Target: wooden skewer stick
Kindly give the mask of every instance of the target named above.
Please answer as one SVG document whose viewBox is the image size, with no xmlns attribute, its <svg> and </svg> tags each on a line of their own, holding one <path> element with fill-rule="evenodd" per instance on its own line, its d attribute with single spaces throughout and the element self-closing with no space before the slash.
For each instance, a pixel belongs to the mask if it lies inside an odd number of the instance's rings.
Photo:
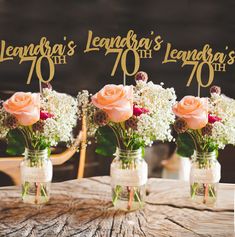
<svg viewBox="0 0 235 237">
<path fill-rule="evenodd" d="M 126 75 L 124 71 L 123 72 L 123 85 L 126 86 Z"/>
<path fill-rule="evenodd" d="M 198 82 L 198 97 L 200 97 L 200 86 Z"/>
<path fill-rule="evenodd" d="M 86 154 L 87 138 L 87 132 L 86 117 L 86 113 L 85 109 L 83 109 L 82 124 L 82 136 L 80 152 L 80 158 L 78 170 L 78 174 L 77 178 L 83 178 L 84 174 L 85 162 L 86 158 Z"/>
<path fill-rule="evenodd" d="M 36 182 L 35 185 L 36 183 L 36 193 L 35 200 L 35 204 L 38 204 L 39 200 L 37 199 L 39 199 L 40 191 L 40 183 Z"/>
<path fill-rule="evenodd" d="M 208 193 L 209 190 L 207 189 L 209 188 L 207 183 L 206 185 L 205 183 L 205 191 L 204 200 L 204 204 L 206 204 L 207 203 Z"/>
<path fill-rule="evenodd" d="M 126 208 L 129 210 L 131 210 L 133 198 L 134 196 L 134 190 L 133 189 L 135 188 L 131 187 L 128 187 L 129 195 L 128 207 Z"/>
<path fill-rule="evenodd" d="M 42 94 L 42 84 L 40 79 L 39 81 L 39 89 L 41 96 Z"/>
</svg>

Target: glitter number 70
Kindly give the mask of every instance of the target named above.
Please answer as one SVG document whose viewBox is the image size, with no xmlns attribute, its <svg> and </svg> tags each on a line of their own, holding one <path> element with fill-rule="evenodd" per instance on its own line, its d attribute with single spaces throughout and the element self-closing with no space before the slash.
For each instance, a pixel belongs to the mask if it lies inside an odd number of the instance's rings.
<svg viewBox="0 0 235 237">
<path fill-rule="evenodd" d="M 186 65 L 193 65 L 193 68 L 188 80 L 187 84 L 185 85 L 188 87 L 190 86 L 193 78 L 196 73 L 196 76 L 199 86 L 203 87 L 207 87 L 211 85 L 213 81 L 214 77 L 214 70 L 213 66 L 209 63 L 204 61 L 200 63 L 197 61 L 184 61 L 182 65 L 183 68 Z M 203 64 L 207 64 L 208 66 L 209 71 L 209 75 L 207 84 L 203 84 L 202 79 L 202 67 L 205 65 Z"/>
<path fill-rule="evenodd" d="M 110 53 L 117 53 L 117 55 L 111 74 L 111 76 L 114 76 L 117 69 L 117 67 L 120 61 L 121 61 L 121 66 L 124 73 L 124 74 L 128 76 L 132 76 L 136 74 L 139 69 L 140 63 L 140 58 L 138 53 L 136 50 L 130 49 L 129 48 L 124 50 L 120 48 L 121 49 L 107 49 L 105 56 Z M 126 60 L 127 62 L 127 56 L 130 50 L 131 51 L 132 51 L 135 60 L 134 63 L 134 68 L 132 72 L 128 72 L 127 67 Z"/>
<path fill-rule="evenodd" d="M 28 85 L 29 83 L 30 85 L 33 73 L 33 72 L 36 66 L 36 72 L 38 79 L 42 82 L 47 83 L 51 81 L 53 79 L 55 71 L 55 66 L 53 60 L 48 56 L 41 56 L 38 58 L 35 56 L 27 56 L 29 57 L 25 57 L 21 58 L 21 59 L 19 63 L 20 64 L 25 61 L 32 61 L 32 62 L 28 76 L 27 83 Z M 41 68 L 41 63 L 43 58 L 45 58 L 48 60 L 49 68 L 49 78 L 46 80 L 44 80 L 42 75 Z"/>
</svg>

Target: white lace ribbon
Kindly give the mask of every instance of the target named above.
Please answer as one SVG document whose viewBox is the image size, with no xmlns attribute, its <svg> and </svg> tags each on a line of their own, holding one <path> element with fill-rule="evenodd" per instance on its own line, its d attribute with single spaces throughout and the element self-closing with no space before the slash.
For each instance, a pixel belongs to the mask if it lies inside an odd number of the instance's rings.
<svg viewBox="0 0 235 237">
<path fill-rule="evenodd" d="M 216 183 L 220 181 L 221 175 L 221 168 L 220 164 L 217 163 L 217 164 L 210 168 L 206 168 L 201 169 L 193 167 L 191 169 L 190 178 L 191 182 L 204 183 Z"/>
<path fill-rule="evenodd" d="M 27 167 L 23 165 L 21 165 L 21 181 L 23 182 L 27 181 L 28 182 L 50 182 L 52 179 L 52 163 L 50 162 L 46 162 L 43 167 Z"/>
<path fill-rule="evenodd" d="M 116 185 L 127 186 L 141 186 L 147 183 L 148 171 L 147 165 L 144 161 L 143 163 L 139 165 L 137 169 L 129 170 L 131 169 L 122 169 L 118 168 L 114 165 L 111 165 L 111 180 L 112 184 Z"/>
</svg>

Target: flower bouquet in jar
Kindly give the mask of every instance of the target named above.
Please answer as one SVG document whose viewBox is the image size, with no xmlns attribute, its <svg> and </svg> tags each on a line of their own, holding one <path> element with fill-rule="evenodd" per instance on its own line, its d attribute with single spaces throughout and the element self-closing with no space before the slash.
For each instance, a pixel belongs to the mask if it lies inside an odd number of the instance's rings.
<svg viewBox="0 0 235 237">
<path fill-rule="evenodd" d="M 214 85 L 210 90 L 211 96 L 208 98 L 202 98 L 191 96 L 186 96 L 179 102 L 173 106 L 173 111 L 177 117 L 174 126 L 175 129 L 178 134 L 177 143 L 177 151 L 180 156 L 187 157 L 193 157 L 192 162 L 190 176 L 190 180 L 191 198 L 201 203 L 213 204 L 216 200 L 217 194 L 217 185 L 220 179 L 220 165 L 217 159 L 219 149 L 223 149 L 228 144 L 235 145 L 235 100 L 224 95 L 221 95 L 221 89 Z"/>
<path fill-rule="evenodd" d="M 42 94 L 37 93 L 23 92 L 17 92 L 10 98 L 4 102 L 1 103 L 0 112 L 0 138 L 7 139 L 7 153 L 14 156 L 24 154 L 24 159 L 21 163 L 20 167 L 21 171 L 22 191 L 23 202 L 39 204 L 49 201 L 50 184 L 52 179 L 52 164 L 49 158 L 50 156 L 50 147 L 55 146 L 60 142 L 70 143 L 72 138 L 72 130 L 77 122 L 77 100 L 71 96 L 57 92 L 49 88 L 44 88 Z"/>
<path fill-rule="evenodd" d="M 174 115 L 171 108 L 175 102 L 176 96 L 173 88 L 165 88 L 152 82 L 147 82 L 149 76 L 144 72 L 139 72 L 136 76 L 136 86 L 111 85 L 107 85 L 94 95 L 90 95 L 87 90 L 78 94 L 78 103 L 86 113 L 88 126 L 88 136 L 96 138 L 97 146 L 96 152 L 102 155 L 111 156 L 116 155 L 111 165 L 112 202 L 115 207 L 124 210 L 134 210 L 142 207 L 144 202 L 145 194 L 145 185 L 147 181 L 147 165 L 143 158 L 144 146 L 150 146 L 155 140 L 170 141 L 172 138 L 170 126 L 174 121 Z"/>
</svg>

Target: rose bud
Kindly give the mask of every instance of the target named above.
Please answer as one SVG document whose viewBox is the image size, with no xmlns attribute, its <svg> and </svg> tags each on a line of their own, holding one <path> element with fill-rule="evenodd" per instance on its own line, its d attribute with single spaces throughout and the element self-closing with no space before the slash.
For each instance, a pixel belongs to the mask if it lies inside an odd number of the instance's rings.
<svg viewBox="0 0 235 237">
<path fill-rule="evenodd" d="M 101 126 L 104 126 L 108 124 L 109 120 L 108 114 L 105 112 L 101 110 L 100 110 L 96 112 L 95 112 L 94 117 L 94 121 L 97 125 Z"/>
<path fill-rule="evenodd" d="M 4 101 L 2 100 L 0 100 L 0 109 L 4 107 L 3 106 Z"/>
<path fill-rule="evenodd" d="M 137 105 L 133 105 L 133 115 L 136 116 L 140 116 L 142 114 L 148 113 L 149 111 L 149 110 L 145 108 L 140 108 L 135 106 Z"/>
<path fill-rule="evenodd" d="M 49 83 L 42 83 L 42 88 L 44 89 L 48 89 L 52 90 L 52 85 Z"/>
<path fill-rule="evenodd" d="M 216 116 L 214 116 L 210 114 L 208 114 L 208 121 L 211 125 L 212 124 L 216 122 L 223 120 L 222 119 Z"/>
<path fill-rule="evenodd" d="M 188 130 L 188 126 L 186 121 L 183 119 L 180 118 L 176 120 L 174 124 L 174 128 L 177 133 L 183 133 L 187 131 Z"/>
<path fill-rule="evenodd" d="M 212 135 L 212 131 L 213 127 L 211 124 L 207 124 L 206 126 L 201 129 L 202 135 L 204 136 L 208 135 L 206 136 L 211 136 Z"/>
<path fill-rule="evenodd" d="M 13 129 L 17 128 L 19 124 L 18 125 L 18 121 L 13 115 L 12 117 L 11 115 L 7 117 L 4 122 L 5 126 L 9 128 L 9 129 Z"/>
<path fill-rule="evenodd" d="M 148 80 L 148 74 L 147 73 L 143 71 L 141 71 L 137 72 L 137 74 L 135 75 L 135 79 L 136 81 L 140 81 L 147 82 Z"/>
<path fill-rule="evenodd" d="M 54 116 L 54 115 L 44 111 L 40 111 L 40 118 L 41 120 L 45 120 L 49 118 L 53 118 Z"/>
<path fill-rule="evenodd" d="M 138 119 L 134 116 L 125 121 L 125 125 L 127 129 L 130 129 L 137 130 L 138 124 Z"/>
<path fill-rule="evenodd" d="M 221 93 L 221 88 L 219 86 L 215 86 L 215 85 L 211 87 L 210 90 L 210 94 L 216 94 L 220 95 Z"/>
<path fill-rule="evenodd" d="M 42 133 L 44 130 L 44 125 L 45 125 L 44 121 L 40 121 L 36 122 L 35 124 L 33 124 L 32 128 L 34 132 L 38 132 L 37 131 Z"/>
</svg>

